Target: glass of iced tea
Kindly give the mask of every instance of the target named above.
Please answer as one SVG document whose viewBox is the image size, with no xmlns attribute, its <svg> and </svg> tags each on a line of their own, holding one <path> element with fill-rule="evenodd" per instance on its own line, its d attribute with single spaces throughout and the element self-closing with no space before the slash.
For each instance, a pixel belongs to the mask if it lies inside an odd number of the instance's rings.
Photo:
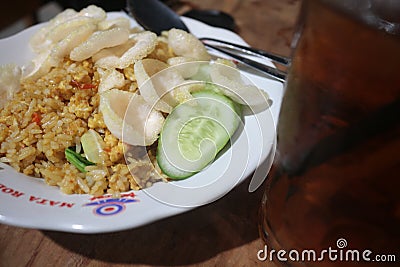
<svg viewBox="0 0 400 267">
<path fill-rule="evenodd" d="M 273 169 L 269 175 L 260 213 L 260 233 L 266 244 L 264 250 L 259 252 L 259 259 L 272 260 L 279 266 L 400 266 L 400 58 L 400 0 L 303 0 L 297 29 L 294 40 L 292 60 L 285 86 L 285 92 L 278 124 L 278 140 L 277 153 Z"/>
</svg>

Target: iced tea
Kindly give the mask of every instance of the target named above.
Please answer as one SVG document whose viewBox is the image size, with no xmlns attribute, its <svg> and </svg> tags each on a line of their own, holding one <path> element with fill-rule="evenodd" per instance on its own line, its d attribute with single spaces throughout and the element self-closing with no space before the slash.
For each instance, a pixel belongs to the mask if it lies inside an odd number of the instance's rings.
<svg viewBox="0 0 400 267">
<path fill-rule="evenodd" d="M 303 2 L 291 65 L 286 84 L 286 90 L 278 124 L 278 145 L 275 165 L 269 176 L 261 210 L 261 234 L 270 250 L 285 250 L 287 262 L 275 259 L 278 264 L 294 266 L 374 266 L 382 266 L 400 264 L 400 65 L 400 1 L 383 0 L 351 1 L 305 0 Z M 315 250 L 316 256 L 301 261 L 301 250 Z M 330 248 L 336 250 L 337 256 L 334 260 L 326 253 L 320 253 Z M 372 251 L 365 260 L 360 254 L 366 250 Z M 300 260 L 295 252 L 290 258 L 289 251 L 300 251 Z M 381 254 L 386 261 L 376 262 Z"/>
</svg>

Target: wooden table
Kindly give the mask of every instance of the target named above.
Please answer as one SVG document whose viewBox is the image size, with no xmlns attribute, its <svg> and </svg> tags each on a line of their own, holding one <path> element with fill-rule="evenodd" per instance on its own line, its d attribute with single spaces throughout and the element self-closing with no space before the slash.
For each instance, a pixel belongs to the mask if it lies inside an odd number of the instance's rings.
<svg viewBox="0 0 400 267">
<path fill-rule="evenodd" d="M 258 210 L 263 191 L 260 189 L 254 193 L 247 193 L 248 182 L 245 182 L 220 200 L 184 214 L 162 220 L 140 228 L 120 232 L 105 234 L 87 235 L 25 229 L 0 224 L 0 267 L 27 266 L 151 266 L 157 265 L 168 266 L 271 266 L 257 259 L 257 252 L 264 247 L 258 235 Z M 238 25 L 238 32 L 250 45 L 288 56 L 290 51 L 290 42 L 299 6 L 299 0 L 223 0 L 219 1 L 209 0 L 187 1 L 201 8 L 219 9 L 233 15 Z"/>
</svg>

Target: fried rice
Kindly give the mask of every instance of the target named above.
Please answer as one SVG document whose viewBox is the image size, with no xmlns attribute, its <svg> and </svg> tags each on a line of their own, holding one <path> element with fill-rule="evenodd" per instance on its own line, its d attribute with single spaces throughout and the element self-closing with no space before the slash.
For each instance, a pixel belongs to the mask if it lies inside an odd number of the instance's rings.
<svg viewBox="0 0 400 267">
<path fill-rule="evenodd" d="M 151 186 L 154 182 L 164 180 L 155 167 L 155 145 L 145 149 L 147 153 L 143 153 L 143 148 L 128 146 L 111 134 L 104 123 L 102 116 L 98 109 L 99 105 L 99 95 L 96 88 L 99 83 L 99 76 L 96 69 L 90 59 L 78 63 L 66 58 L 60 67 L 54 68 L 47 74 L 35 81 L 25 81 L 21 83 L 21 89 L 5 106 L 0 112 L 0 161 L 9 164 L 18 171 L 30 176 L 43 178 L 47 184 L 59 187 L 62 192 L 69 194 L 78 193 L 85 193 L 93 195 L 101 195 L 107 193 L 115 194 L 133 189 L 137 190 L 141 188 Z M 79 147 L 80 137 L 91 128 L 100 134 L 106 145 L 104 149 L 108 158 L 103 166 L 87 166 L 87 172 L 83 173 L 65 159 L 64 151 L 71 146 Z M 121 90 L 132 91 L 137 90 L 131 66 L 123 70 L 127 83 Z M 87 89 L 82 89 L 82 84 L 89 85 Z M 156 52 L 165 56 L 161 50 Z"/>
</svg>

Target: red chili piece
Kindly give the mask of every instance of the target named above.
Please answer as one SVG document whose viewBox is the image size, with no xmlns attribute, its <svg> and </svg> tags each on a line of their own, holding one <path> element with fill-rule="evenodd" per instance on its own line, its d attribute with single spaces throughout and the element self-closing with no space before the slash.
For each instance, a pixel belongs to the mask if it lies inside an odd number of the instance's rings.
<svg viewBox="0 0 400 267">
<path fill-rule="evenodd" d="M 84 89 L 91 89 L 96 87 L 96 85 L 92 84 L 81 84 L 81 87 L 79 88 Z"/>
<path fill-rule="evenodd" d="M 41 114 L 37 112 L 34 112 L 32 115 L 32 122 L 34 122 L 38 125 L 40 125 L 41 121 Z"/>
<path fill-rule="evenodd" d="M 96 87 L 96 85 L 94 84 L 88 83 L 90 84 L 83 84 L 73 79 L 72 79 L 70 83 L 70 85 L 71 85 L 80 89 L 91 89 Z"/>
</svg>

